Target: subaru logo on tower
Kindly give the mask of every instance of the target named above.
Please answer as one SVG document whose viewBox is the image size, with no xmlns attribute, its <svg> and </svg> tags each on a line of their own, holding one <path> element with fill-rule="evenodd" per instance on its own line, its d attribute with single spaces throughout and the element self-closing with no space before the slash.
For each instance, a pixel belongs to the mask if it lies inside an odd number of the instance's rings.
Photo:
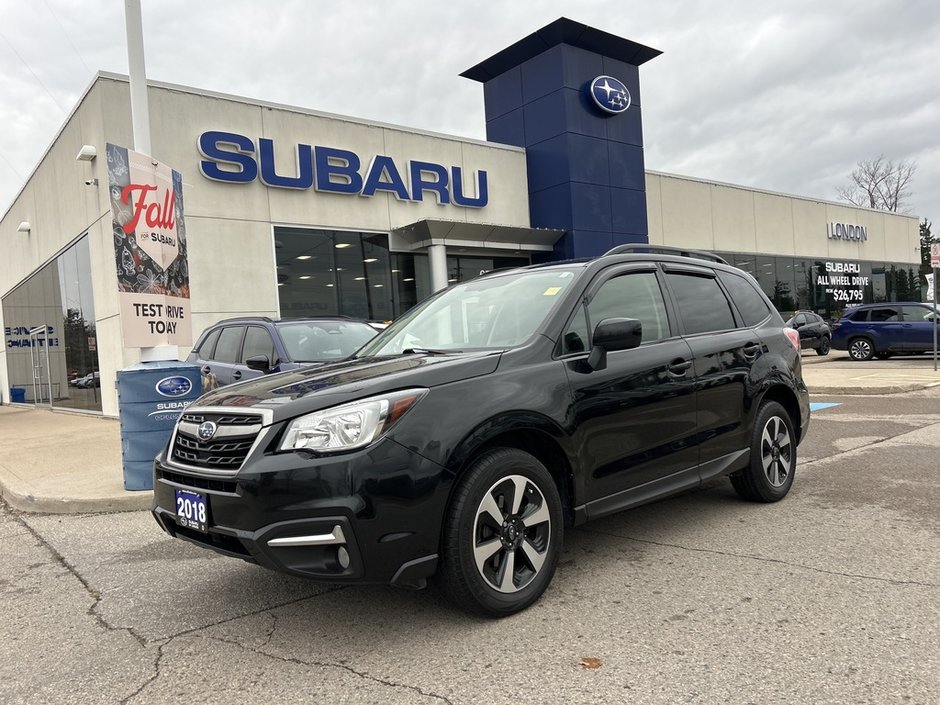
<svg viewBox="0 0 940 705">
<path fill-rule="evenodd" d="M 619 114 L 627 110 L 631 104 L 631 96 L 625 85 L 619 80 L 610 76 L 602 75 L 594 79 L 590 85 L 590 93 L 595 103 L 600 109 L 609 114 Z"/>
<path fill-rule="evenodd" d="M 191 390 L 193 385 L 188 378 L 181 376 L 173 376 L 161 379 L 155 386 L 156 391 L 162 396 L 167 397 L 178 397 L 188 394 Z"/>
<path fill-rule="evenodd" d="M 207 421 L 198 426 L 197 432 L 198 438 L 203 441 L 208 441 L 212 439 L 216 433 L 217 427 L 215 423 L 210 421 Z"/>
</svg>

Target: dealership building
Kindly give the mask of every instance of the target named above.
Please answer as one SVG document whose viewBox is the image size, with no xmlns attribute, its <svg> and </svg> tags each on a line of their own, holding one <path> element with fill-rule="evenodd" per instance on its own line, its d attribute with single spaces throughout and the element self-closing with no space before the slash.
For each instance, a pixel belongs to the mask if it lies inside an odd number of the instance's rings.
<svg viewBox="0 0 940 705">
<path fill-rule="evenodd" d="M 220 319 L 245 315 L 280 317 L 342 315 L 383 321 L 393 319 L 436 290 L 498 268 L 599 255 L 618 244 L 647 243 L 714 252 L 754 276 L 782 313 L 808 308 L 830 316 L 855 303 L 885 300 L 920 300 L 918 219 L 909 216 L 644 169 L 640 67 L 659 51 L 562 18 L 461 74 L 483 84 L 487 142 L 156 82 L 148 82 L 152 157 L 182 174 L 192 336 Z M 94 79 L 0 222 L 4 254 L 0 275 L 0 315 L 5 341 L 0 353 L 0 398 L 117 415 L 116 372 L 140 360 L 140 350 L 124 346 L 106 144 L 133 147 L 128 77 L 101 72 Z"/>
</svg>

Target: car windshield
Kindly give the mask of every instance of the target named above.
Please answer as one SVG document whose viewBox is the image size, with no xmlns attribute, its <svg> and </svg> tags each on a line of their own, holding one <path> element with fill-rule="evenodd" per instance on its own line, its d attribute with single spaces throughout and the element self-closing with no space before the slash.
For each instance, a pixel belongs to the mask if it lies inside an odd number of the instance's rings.
<svg viewBox="0 0 940 705">
<path fill-rule="evenodd" d="M 278 329 L 286 351 L 291 360 L 297 362 L 315 362 L 342 359 L 350 356 L 376 335 L 377 331 L 365 323 L 355 321 L 333 320 L 319 320 L 279 324 Z"/>
<path fill-rule="evenodd" d="M 549 314 L 575 279 L 575 268 L 553 268 L 546 270 L 527 270 L 488 277 L 452 286 L 439 295 L 414 308 L 359 352 L 358 357 L 371 357 L 416 352 L 446 352 L 482 349 L 504 349 L 520 345 L 530 338 Z"/>
</svg>

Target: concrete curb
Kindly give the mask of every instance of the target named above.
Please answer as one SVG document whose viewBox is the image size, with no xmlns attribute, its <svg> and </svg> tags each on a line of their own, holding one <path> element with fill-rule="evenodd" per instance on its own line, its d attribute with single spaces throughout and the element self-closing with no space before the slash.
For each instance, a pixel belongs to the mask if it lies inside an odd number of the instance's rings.
<svg viewBox="0 0 940 705">
<path fill-rule="evenodd" d="M 928 383 L 915 383 L 889 386 L 869 387 L 854 386 L 850 387 L 832 386 L 813 386 L 807 385 L 810 395 L 872 396 L 878 396 L 904 393 L 923 390 L 937 386 L 940 382 L 930 382 Z"/>
<path fill-rule="evenodd" d="M 153 500 L 153 491 L 128 492 L 123 496 L 87 498 L 78 498 L 37 496 L 10 488 L 0 477 L 0 498 L 16 510 L 29 513 L 73 514 L 124 512 L 145 510 L 151 508 Z"/>
</svg>

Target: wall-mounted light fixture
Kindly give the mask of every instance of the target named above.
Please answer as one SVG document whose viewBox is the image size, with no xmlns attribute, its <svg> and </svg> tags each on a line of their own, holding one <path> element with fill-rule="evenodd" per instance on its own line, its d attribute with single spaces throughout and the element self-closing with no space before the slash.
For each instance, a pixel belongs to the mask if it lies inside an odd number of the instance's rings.
<svg viewBox="0 0 940 705">
<path fill-rule="evenodd" d="M 16 232 L 30 233 L 31 229 L 31 226 L 29 222 L 24 220 L 19 225 Z"/>
<path fill-rule="evenodd" d="M 97 155 L 96 147 L 92 145 L 83 145 L 76 157 L 76 161 L 83 161 L 90 162 L 94 160 Z"/>
</svg>

